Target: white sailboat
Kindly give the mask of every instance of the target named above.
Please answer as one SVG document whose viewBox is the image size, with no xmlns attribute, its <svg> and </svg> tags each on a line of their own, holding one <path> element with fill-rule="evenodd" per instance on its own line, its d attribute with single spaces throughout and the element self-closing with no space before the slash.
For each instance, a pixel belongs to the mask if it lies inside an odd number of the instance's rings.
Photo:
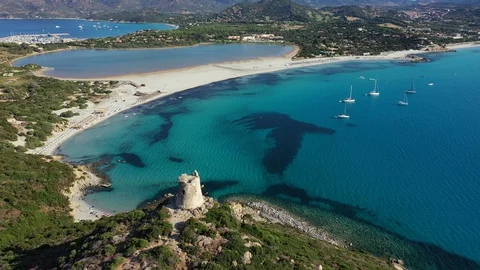
<svg viewBox="0 0 480 270">
<path fill-rule="evenodd" d="M 416 92 L 414 81 L 412 78 L 412 84 L 411 89 L 405 90 L 405 93 L 410 94 L 415 94 Z"/>
<path fill-rule="evenodd" d="M 374 79 L 375 83 L 374 89 L 367 94 L 370 96 L 379 96 L 379 93 L 377 83 L 377 79 Z"/>
<path fill-rule="evenodd" d="M 408 106 L 408 101 L 406 93 L 404 93 L 404 99 L 400 101 L 398 101 L 398 105 L 401 106 Z"/>
<path fill-rule="evenodd" d="M 347 103 L 354 103 L 355 101 L 356 100 L 352 98 L 352 94 L 353 86 L 351 86 L 350 90 L 350 94 L 349 98 L 346 98 L 342 100 L 342 102 Z"/>
<path fill-rule="evenodd" d="M 347 119 L 351 117 L 348 115 L 347 114 L 347 109 L 346 105 L 347 105 L 345 102 L 344 112 L 343 114 L 339 114 L 335 117 L 338 119 Z"/>
</svg>

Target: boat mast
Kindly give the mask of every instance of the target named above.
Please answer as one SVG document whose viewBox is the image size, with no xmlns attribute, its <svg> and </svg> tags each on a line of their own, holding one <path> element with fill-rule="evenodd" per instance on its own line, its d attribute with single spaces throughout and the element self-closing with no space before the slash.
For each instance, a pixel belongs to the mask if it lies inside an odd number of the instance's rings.
<svg viewBox="0 0 480 270">
<path fill-rule="evenodd" d="M 351 84 L 350 94 L 350 98 L 348 99 L 352 99 L 352 90 L 353 86 Z"/>
<path fill-rule="evenodd" d="M 344 115 L 348 115 L 346 113 L 347 111 L 346 102 L 344 105 Z"/>
</svg>

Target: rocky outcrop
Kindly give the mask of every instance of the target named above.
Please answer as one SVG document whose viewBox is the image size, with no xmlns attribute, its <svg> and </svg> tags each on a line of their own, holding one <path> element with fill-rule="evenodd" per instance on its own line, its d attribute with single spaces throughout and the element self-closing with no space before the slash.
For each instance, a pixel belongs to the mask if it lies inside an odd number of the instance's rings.
<svg viewBox="0 0 480 270">
<path fill-rule="evenodd" d="M 247 251 L 246 251 L 243 256 L 242 260 L 243 264 L 247 265 L 250 264 L 251 264 L 251 260 L 253 256 L 251 252 Z"/>
<path fill-rule="evenodd" d="M 242 222 L 256 222 L 261 221 L 265 222 L 277 223 L 294 228 L 314 238 L 325 241 L 334 245 L 346 247 L 345 243 L 334 238 L 326 232 L 321 230 L 294 216 L 282 209 L 276 208 L 265 202 L 249 202 L 244 204 L 236 202 L 232 202 L 231 205 L 233 214 Z"/>
<path fill-rule="evenodd" d="M 410 60 L 411 63 L 415 63 L 426 62 L 430 61 L 426 58 L 418 55 L 412 54 L 406 56 L 406 59 Z"/>
</svg>

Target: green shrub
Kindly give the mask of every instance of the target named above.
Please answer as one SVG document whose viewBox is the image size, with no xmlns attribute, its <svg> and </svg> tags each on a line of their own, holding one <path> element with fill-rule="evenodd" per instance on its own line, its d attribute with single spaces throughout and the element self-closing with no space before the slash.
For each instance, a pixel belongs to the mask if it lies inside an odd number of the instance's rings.
<svg viewBox="0 0 480 270">
<path fill-rule="evenodd" d="M 104 255 L 109 256 L 113 255 L 114 253 L 115 255 L 116 249 L 113 245 L 109 244 L 107 244 L 103 249 L 103 251 Z"/>
<path fill-rule="evenodd" d="M 163 223 L 160 225 L 152 225 L 146 228 L 141 232 L 142 236 L 143 236 L 150 241 L 152 241 L 158 239 L 160 235 L 166 236 L 170 234 L 173 230 L 172 224 L 168 223 Z"/>
<path fill-rule="evenodd" d="M 25 147 L 20 145 L 16 147 L 15 148 L 17 152 L 21 152 L 23 153 L 27 151 L 28 149 Z"/>
<path fill-rule="evenodd" d="M 216 207 L 209 210 L 206 215 L 205 221 L 208 223 L 212 223 L 216 225 L 218 227 L 237 228 L 239 227 L 239 223 L 235 217 L 232 214 L 230 206 L 228 204 L 224 204 L 219 207 Z"/>
<path fill-rule="evenodd" d="M 16 148 L 15 147 L 12 143 L 3 141 L 0 141 L 0 150 L 5 151 L 14 151 L 12 150 Z"/>
<path fill-rule="evenodd" d="M 25 140 L 25 144 L 26 148 L 31 149 L 33 149 L 38 147 L 43 146 L 43 142 L 42 142 L 38 139 L 35 137 L 31 136 L 27 136 Z"/>
<path fill-rule="evenodd" d="M 124 258 L 122 257 L 117 257 L 115 258 L 109 262 L 107 264 L 107 269 L 112 270 L 116 269 L 119 266 L 124 262 Z"/>
<path fill-rule="evenodd" d="M 75 114 L 70 110 L 63 112 L 59 115 L 60 117 L 69 118 L 73 117 Z"/>
<path fill-rule="evenodd" d="M 148 246 L 149 242 L 147 240 L 139 238 L 132 238 L 127 242 L 125 247 L 126 247 L 125 255 L 130 256 L 137 250 L 140 249 L 142 249 Z"/>
<path fill-rule="evenodd" d="M 10 124 L 5 118 L 0 118 L 0 140 L 8 140 L 13 141 L 17 140 L 17 129 Z"/>
<path fill-rule="evenodd" d="M 158 246 L 147 251 L 146 254 L 152 259 L 159 263 L 160 263 L 160 269 L 171 268 L 172 268 L 176 265 L 177 261 L 177 259 L 171 251 L 167 246 Z"/>
</svg>

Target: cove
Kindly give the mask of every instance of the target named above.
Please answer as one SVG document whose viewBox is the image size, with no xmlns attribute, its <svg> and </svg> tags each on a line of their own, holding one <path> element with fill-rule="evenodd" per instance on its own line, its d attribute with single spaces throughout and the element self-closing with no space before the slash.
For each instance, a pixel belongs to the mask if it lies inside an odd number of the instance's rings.
<svg viewBox="0 0 480 270">
<path fill-rule="evenodd" d="M 479 269 L 480 256 L 480 220 L 478 212 L 480 205 L 480 159 L 480 129 L 478 104 L 480 100 L 480 48 L 473 48 L 450 53 L 428 55 L 432 62 L 417 64 L 381 61 L 345 62 L 226 80 L 175 94 L 126 111 L 81 133 L 64 143 L 58 151 L 70 162 L 91 163 L 101 160 L 109 165 L 99 168 L 112 180 L 112 191 L 90 194 L 86 201 L 105 210 L 127 211 L 175 186 L 179 174 L 197 169 L 210 195 L 220 198 L 247 194 L 274 201 L 293 211 L 355 239 L 354 244 L 366 249 L 380 249 L 383 254 L 411 254 L 404 258 L 412 269 L 450 269 L 454 265 L 459 269 Z M 344 121 L 333 118 L 345 108 L 338 101 L 348 96 L 351 84 L 356 102 L 348 106 L 349 120 Z M 396 102 L 401 99 L 414 78 L 418 93 L 409 97 L 409 106 L 399 107 Z M 370 78 L 378 78 L 381 96 L 375 98 L 364 95 L 374 87 Z M 371 232 L 386 236 L 367 242 Z M 432 252 L 413 252 L 418 247 Z M 321 217 L 332 216 L 330 224 Z M 129 162 L 118 162 L 122 157 Z M 368 242 L 370 247 L 360 245 Z M 411 249 L 406 253 L 397 251 Z"/>
</svg>

